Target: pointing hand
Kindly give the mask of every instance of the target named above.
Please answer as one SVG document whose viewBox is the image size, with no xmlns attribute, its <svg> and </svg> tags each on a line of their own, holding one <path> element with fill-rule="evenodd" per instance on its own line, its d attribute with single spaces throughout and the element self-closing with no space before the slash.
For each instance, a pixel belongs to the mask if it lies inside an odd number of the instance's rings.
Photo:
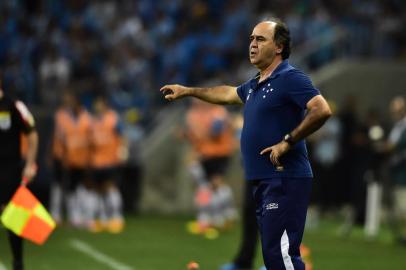
<svg viewBox="0 0 406 270">
<path fill-rule="evenodd" d="M 169 100 L 169 101 L 177 99 L 182 97 L 186 95 L 187 93 L 187 87 L 185 87 L 181 85 L 176 84 L 174 85 L 166 85 L 161 88 L 160 91 L 161 92 L 165 95 L 165 99 Z"/>
</svg>

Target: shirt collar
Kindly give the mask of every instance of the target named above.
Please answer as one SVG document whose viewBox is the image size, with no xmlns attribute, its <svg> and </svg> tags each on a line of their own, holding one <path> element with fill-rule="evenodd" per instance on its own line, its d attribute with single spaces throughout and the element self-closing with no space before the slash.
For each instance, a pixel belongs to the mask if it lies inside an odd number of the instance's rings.
<svg viewBox="0 0 406 270">
<path fill-rule="evenodd" d="M 293 67 L 289 65 L 287 58 L 280 63 L 272 73 L 270 77 L 269 75 L 263 82 L 268 80 L 271 79 L 275 78 L 280 75 L 280 74 L 289 70 L 293 69 Z M 260 75 L 259 71 L 254 77 L 253 79 L 256 80 L 258 80 Z"/>
<path fill-rule="evenodd" d="M 286 59 L 282 61 L 272 73 L 270 77 L 269 77 L 266 79 L 273 78 L 274 78 L 283 73 L 293 68 L 294 67 L 290 66 L 287 59 Z"/>
</svg>

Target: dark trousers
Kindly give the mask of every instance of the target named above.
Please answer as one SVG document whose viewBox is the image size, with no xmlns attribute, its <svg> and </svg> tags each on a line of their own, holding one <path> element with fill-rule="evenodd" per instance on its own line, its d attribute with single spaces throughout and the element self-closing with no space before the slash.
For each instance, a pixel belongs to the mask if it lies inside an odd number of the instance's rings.
<svg viewBox="0 0 406 270">
<path fill-rule="evenodd" d="M 253 267 L 253 263 L 256 251 L 258 238 L 258 229 L 256 220 L 255 209 L 255 205 L 254 198 L 252 194 L 252 190 L 253 186 L 251 181 L 245 181 L 243 202 L 242 217 L 242 231 L 240 247 L 236 257 L 234 259 L 234 263 L 238 268 L 245 269 L 250 269 Z"/>
<path fill-rule="evenodd" d="M 12 161 L 4 160 L 0 162 L 1 165 L 0 170 L 0 215 L 2 210 L 11 199 L 13 195 L 19 186 L 21 181 L 21 171 L 22 165 L 20 161 Z M 9 243 L 11 251 L 13 258 L 13 270 L 23 270 L 23 239 L 16 235 L 11 231 L 7 230 Z"/>
<path fill-rule="evenodd" d="M 138 164 L 134 164 L 130 166 L 125 166 L 123 169 L 122 181 L 120 183 L 120 190 L 122 195 L 123 201 L 123 208 L 124 212 L 131 214 L 137 214 L 139 210 L 139 206 L 141 195 L 142 181 L 143 173 L 142 166 Z"/>
<path fill-rule="evenodd" d="M 253 193 L 256 206 L 256 214 L 261 238 L 263 258 L 267 269 L 278 270 L 305 270 L 305 265 L 301 259 L 300 246 L 304 231 L 307 209 L 311 192 L 312 178 L 273 178 L 259 181 L 254 181 Z"/>
<path fill-rule="evenodd" d="M 13 258 L 13 270 L 23 270 L 23 239 L 16 235 L 12 232 L 8 230 L 7 232 L 8 234 L 8 238 Z"/>
</svg>

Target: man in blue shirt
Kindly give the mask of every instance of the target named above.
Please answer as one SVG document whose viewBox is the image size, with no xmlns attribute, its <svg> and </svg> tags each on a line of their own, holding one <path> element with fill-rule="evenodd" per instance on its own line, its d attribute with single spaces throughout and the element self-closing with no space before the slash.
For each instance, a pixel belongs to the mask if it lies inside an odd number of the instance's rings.
<svg viewBox="0 0 406 270">
<path fill-rule="evenodd" d="M 263 258 L 266 268 L 274 270 L 284 269 L 304 270 L 305 266 L 301 258 L 299 249 L 303 234 L 311 186 L 312 174 L 304 139 L 322 126 L 331 115 L 331 111 L 326 101 L 304 73 L 289 65 L 287 60 L 290 54 L 290 34 L 285 24 L 278 20 L 262 22 L 255 26 L 250 37 L 249 56 L 250 62 L 260 70 L 257 76 L 238 87 L 228 86 L 219 86 L 203 88 L 167 85 L 160 88 L 167 100 L 173 100 L 188 96 L 193 96 L 211 103 L 224 104 L 244 104 L 244 124 L 241 137 L 241 147 L 246 179 L 253 182 L 253 192 L 256 208 L 256 213 L 261 237 Z"/>
</svg>

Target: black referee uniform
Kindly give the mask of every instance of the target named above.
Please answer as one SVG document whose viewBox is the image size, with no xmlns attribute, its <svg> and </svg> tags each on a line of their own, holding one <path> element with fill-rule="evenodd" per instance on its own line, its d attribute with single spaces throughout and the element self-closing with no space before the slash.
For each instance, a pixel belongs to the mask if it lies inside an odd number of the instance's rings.
<svg viewBox="0 0 406 270">
<path fill-rule="evenodd" d="M 0 174 L 0 209 L 3 210 L 4 206 L 9 202 L 12 196 L 21 183 L 24 165 L 21 150 L 21 135 L 35 132 L 35 126 L 33 117 L 24 104 L 20 101 L 16 101 L 4 94 L 0 87 Z M 22 247 L 22 239 L 10 231 L 8 231 L 9 240 L 13 256 L 13 270 L 19 270 L 23 269 Z"/>
</svg>

